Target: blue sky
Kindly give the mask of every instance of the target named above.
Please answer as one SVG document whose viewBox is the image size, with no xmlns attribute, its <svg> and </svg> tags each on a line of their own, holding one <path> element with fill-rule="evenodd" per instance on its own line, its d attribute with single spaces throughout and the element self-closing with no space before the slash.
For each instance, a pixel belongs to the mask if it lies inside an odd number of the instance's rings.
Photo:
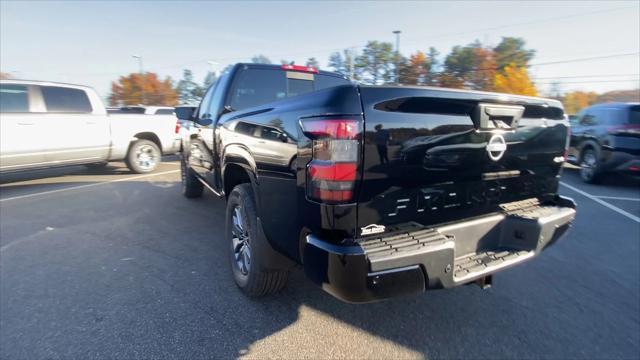
<svg viewBox="0 0 640 360">
<path fill-rule="evenodd" d="M 500 1 L 402 2 L 383 1 L 367 2 L 269 2 L 174 2 L 170 1 L 108 2 L 58 2 L 12 1 L 2 0 L 0 4 L 0 70 L 22 78 L 72 82 L 94 86 L 103 97 L 108 95 L 111 81 L 124 74 L 137 71 L 138 65 L 132 54 L 142 55 L 145 69 L 179 80 L 183 68 L 192 69 L 200 82 L 211 67 L 206 61 L 216 61 L 219 69 L 230 63 L 249 60 L 254 54 L 264 54 L 274 62 L 285 59 L 303 63 L 310 57 L 316 57 L 324 67 L 331 52 L 354 46 L 360 49 L 368 40 L 395 41 L 393 30 L 402 30 L 400 48 L 404 55 L 434 46 L 444 55 L 455 45 L 463 45 L 478 40 L 494 45 L 504 36 L 523 37 L 537 53 L 532 63 L 537 64 L 610 55 L 633 54 L 602 59 L 533 66 L 531 72 L 543 94 L 554 79 L 562 80 L 561 89 L 604 91 L 640 87 L 640 1 L 578 1 L 556 2 L 547 1 L 513 2 Z"/>
</svg>

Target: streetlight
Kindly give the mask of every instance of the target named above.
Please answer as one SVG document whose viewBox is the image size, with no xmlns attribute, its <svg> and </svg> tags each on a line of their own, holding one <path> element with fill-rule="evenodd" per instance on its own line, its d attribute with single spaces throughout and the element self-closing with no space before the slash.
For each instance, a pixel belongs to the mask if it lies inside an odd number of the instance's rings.
<svg viewBox="0 0 640 360">
<path fill-rule="evenodd" d="M 396 30 L 392 33 L 396 35 L 396 52 L 395 71 L 395 75 L 396 85 L 400 84 L 399 83 L 399 60 L 400 62 L 399 48 L 400 36 L 401 32 L 400 30 Z"/>
<path fill-rule="evenodd" d="M 143 60 L 142 56 L 136 55 L 132 55 L 132 58 L 134 58 L 138 60 L 139 69 L 139 73 L 141 78 L 141 90 L 140 88 L 141 94 L 141 101 L 143 106 L 144 104 L 144 79 L 143 64 Z"/>
</svg>

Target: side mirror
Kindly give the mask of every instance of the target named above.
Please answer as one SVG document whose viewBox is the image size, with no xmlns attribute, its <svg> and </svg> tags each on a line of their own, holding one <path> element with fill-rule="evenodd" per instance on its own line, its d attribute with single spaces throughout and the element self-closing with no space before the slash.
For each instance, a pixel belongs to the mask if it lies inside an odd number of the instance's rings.
<svg viewBox="0 0 640 360">
<path fill-rule="evenodd" d="M 175 113 L 177 118 L 181 120 L 184 120 L 193 121 L 194 119 L 193 115 L 196 109 L 196 107 L 190 106 L 178 106 L 180 107 L 175 107 Z"/>
<path fill-rule="evenodd" d="M 284 143 L 288 142 L 288 137 L 285 133 L 281 133 L 280 135 L 279 133 L 279 137 L 280 141 L 284 142 Z"/>
<path fill-rule="evenodd" d="M 208 127 L 206 126 L 210 126 L 213 122 L 213 120 L 209 117 L 208 117 L 200 119 L 201 118 L 197 118 L 194 120 L 198 125 Z"/>
</svg>

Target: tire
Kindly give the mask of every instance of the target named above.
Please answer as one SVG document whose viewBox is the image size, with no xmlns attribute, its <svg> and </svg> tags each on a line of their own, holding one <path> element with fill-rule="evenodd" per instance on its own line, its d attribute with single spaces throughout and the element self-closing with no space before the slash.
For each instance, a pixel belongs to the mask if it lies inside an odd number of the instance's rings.
<svg viewBox="0 0 640 360">
<path fill-rule="evenodd" d="M 182 190 L 183 195 L 188 198 L 196 198 L 201 197 L 203 193 L 204 185 L 198 180 L 196 176 L 191 169 L 187 166 L 186 161 L 183 154 L 180 157 L 181 172 Z"/>
<path fill-rule="evenodd" d="M 131 144 L 125 160 L 127 166 L 132 172 L 140 174 L 149 173 L 155 170 L 161 161 L 161 152 L 158 146 L 154 142 L 147 140 L 138 140 Z"/>
<path fill-rule="evenodd" d="M 233 189 L 228 199 L 226 213 L 225 239 L 229 242 L 229 259 L 233 277 L 236 284 L 246 296 L 255 298 L 265 296 L 281 290 L 286 284 L 289 274 L 288 270 L 265 270 L 263 264 L 265 255 L 254 250 L 258 247 L 255 242 L 260 240 L 258 236 L 258 221 L 253 192 L 250 184 L 245 183 L 237 186 Z"/>
<path fill-rule="evenodd" d="M 600 182 L 602 177 L 602 173 L 600 169 L 600 163 L 598 159 L 598 152 L 591 147 L 589 147 L 583 151 L 580 161 L 580 176 L 582 180 L 586 183 L 595 184 Z"/>
</svg>

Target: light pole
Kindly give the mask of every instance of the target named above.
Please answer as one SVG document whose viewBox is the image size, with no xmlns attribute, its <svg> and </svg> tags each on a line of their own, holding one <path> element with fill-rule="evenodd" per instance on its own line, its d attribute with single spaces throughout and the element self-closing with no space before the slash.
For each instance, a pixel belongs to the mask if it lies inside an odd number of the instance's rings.
<svg viewBox="0 0 640 360">
<path fill-rule="evenodd" d="M 144 104 L 144 78 L 143 65 L 143 61 L 142 56 L 136 55 L 132 55 L 132 58 L 134 58 L 138 60 L 139 69 L 139 73 L 141 78 L 141 90 L 140 88 L 141 96 L 141 101 L 143 106 Z"/>
<path fill-rule="evenodd" d="M 396 30 L 392 33 L 396 35 L 396 52 L 395 71 L 395 75 L 396 85 L 400 84 L 399 83 L 399 63 L 400 59 L 399 46 L 401 30 Z"/>
</svg>

